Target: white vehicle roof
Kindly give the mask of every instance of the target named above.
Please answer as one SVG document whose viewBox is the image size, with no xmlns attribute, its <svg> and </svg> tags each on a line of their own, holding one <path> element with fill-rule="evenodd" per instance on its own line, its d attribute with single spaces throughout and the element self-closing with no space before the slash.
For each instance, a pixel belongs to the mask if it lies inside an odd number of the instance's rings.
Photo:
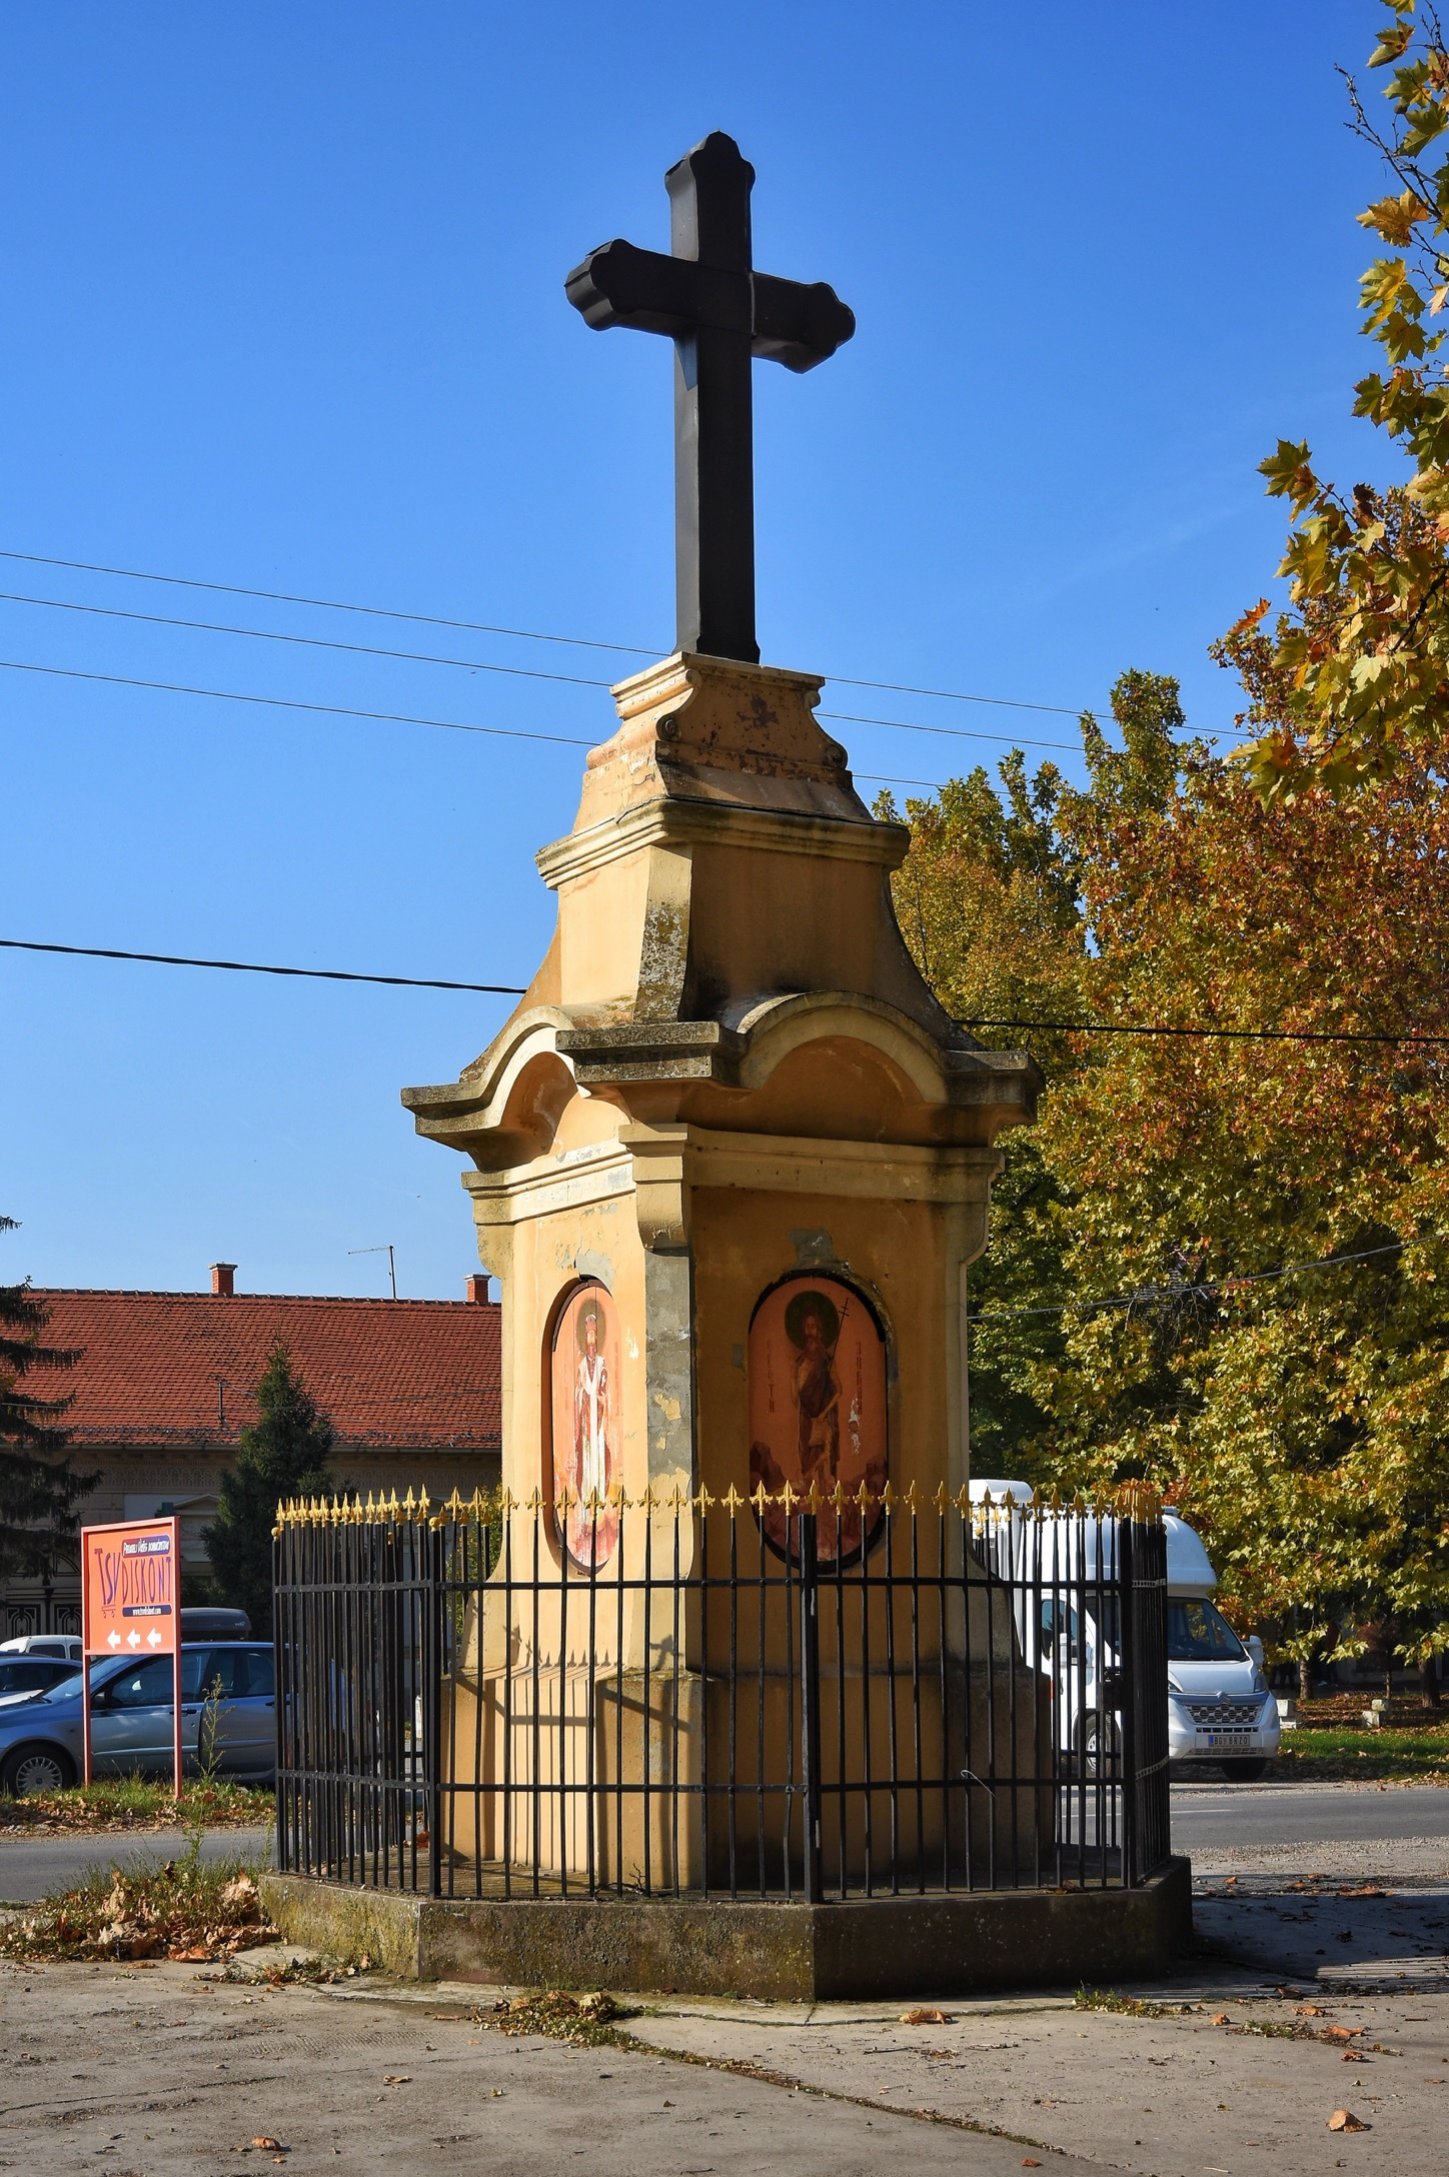
<svg viewBox="0 0 1449 2177">
<path fill-rule="evenodd" d="M 1086 1576 L 1111 1577 L 1115 1564 L 1117 1522 L 1112 1516 L 1055 1514 L 1045 1507 L 1040 1514 L 1043 1528 L 1041 1567 L 1043 1574 L 1076 1572 L 1084 1552 Z M 1174 1594 L 1206 1596 L 1215 1588 L 1218 1580 L 1200 1536 L 1179 1514 L 1164 1513 L 1167 1549 L 1167 1585 Z M 1032 1487 L 1021 1480 L 983 1479 L 968 1482 L 969 1500 L 980 1504 L 988 1496 L 998 1505 L 1011 1504 L 1013 1519 L 1018 1508 L 1030 1507 L 1035 1501 Z"/>
<path fill-rule="evenodd" d="M 968 1498 L 972 1503 L 981 1502 L 988 1496 L 995 1502 L 1007 1500 L 1017 1504 L 1028 1504 L 1033 1500 L 1034 1492 L 1032 1486 L 1023 1481 L 1006 1479 L 971 1478 L 968 1482 Z"/>
</svg>

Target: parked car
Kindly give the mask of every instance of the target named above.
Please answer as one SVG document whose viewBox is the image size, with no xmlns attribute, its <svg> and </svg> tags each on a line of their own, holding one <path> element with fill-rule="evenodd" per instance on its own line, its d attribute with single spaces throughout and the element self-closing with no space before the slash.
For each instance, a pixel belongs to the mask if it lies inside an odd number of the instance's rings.
<svg viewBox="0 0 1449 2177">
<path fill-rule="evenodd" d="M 83 1650 L 81 1636 L 49 1633 L 16 1636 L 0 1643 L 0 1657 L 13 1654 L 45 1655 L 64 1659 L 78 1665 L 82 1658 Z"/>
<path fill-rule="evenodd" d="M 0 1696 L 45 1691 L 63 1679 L 74 1676 L 75 1666 L 71 1661 L 52 1655 L 27 1653 L 23 1654 L 0 1654 Z"/>
<path fill-rule="evenodd" d="M 270 1778 L 275 1766 L 275 1698 L 273 1652 L 268 1643 L 199 1643 L 182 1645 L 181 1666 L 183 1761 L 193 1771 L 198 1763 L 198 1739 L 205 1724 L 211 1742 L 199 1751 L 229 1777 Z M 168 1774 L 173 1764 L 173 1665 L 168 1655 L 143 1659 L 107 1658 L 94 1663 L 90 1674 L 93 1771 L 97 1774 Z M 74 1670 L 47 1691 L 0 1697 L 0 1789 L 15 1796 L 64 1788 L 76 1782 L 83 1768 L 82 1674 Z"/>
<path fill-rule="evenodd" d="M 1018 1634 L 1026 1657 L 1052 1682 L 1058 1752 L 1093 1774 L 1114 1760 L 1120 1737 L 1116 1719 L 1121 1671 L 1115 1610 L 1116 1519 L 1035 1511 L 1030 1486 L 1017 1481 L 972 1480 L 970 1497 L 1010 1503 L 1009 1516 L 986 1537 L 989 1556 L 1028 1579 L 1039 1568 L 1040 1585 L 1033 1611 L 1030 1587 L 1018 1587 Z M 1261 1645 L 1240 1641 L 1210 1598 L 1217 1579 L 1201 1539 L 1179 1515 L 1164 1514 L 1167 1580 L 1166 1623 L 1169 1758 L 1175 1763 L 1218 1766 L 1230 1780 L 1251 1782 L 1262 1776 L 1279 1750 L 1282 1723 L 1263 1668 Z"/>
</svg>

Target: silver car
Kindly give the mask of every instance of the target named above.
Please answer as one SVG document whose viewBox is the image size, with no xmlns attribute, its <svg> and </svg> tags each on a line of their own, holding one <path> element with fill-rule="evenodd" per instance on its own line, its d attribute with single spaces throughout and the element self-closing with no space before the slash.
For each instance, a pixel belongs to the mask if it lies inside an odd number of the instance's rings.
<svg viewBox="0 0 1449 2177">
<path fill-rule="evenodd" d="M 263 1779 L 273 1774 L 275 1763 L 275 1696 L 273 1651 L 268 1643 L 182 1644 L 181 1663 L 183 1759 L 188 1770 L 213 1759 L 219 1773 Z M 173 1762 L 173 1665 L 168 1655 L 143 1659 L 107 1658 L 93 1664 L 91 1672 L 92 1771 L 97 1775 L 170 1773 Z M 48 1690 L 0 1699 L 0 1790 L 14 1796 L 62 1789 L 77 1782 L 83 1768 L 82 1678 L 76 1671 Z"/>
</svg>

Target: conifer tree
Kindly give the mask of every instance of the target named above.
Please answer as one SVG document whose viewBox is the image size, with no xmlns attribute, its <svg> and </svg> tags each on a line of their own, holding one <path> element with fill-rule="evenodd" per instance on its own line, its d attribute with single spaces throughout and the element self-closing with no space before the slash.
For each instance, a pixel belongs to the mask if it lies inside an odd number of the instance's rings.
<svg viewBox="0 0 1449 2177">
<path fill-rule="evenodd" d="M 221 1601 L 248 1612 L 254 1634 L 267 1637 L 272 1627 L 272 1533 L 279 1501 L 298 1495 L 332 1494 L 336 1485 L 327 1467 L 334 1441 L 333 1427 L 295 1372 L 286 1345 L 279 1341 L 273 1348 L 257 1390 L 259 1421 L 240 1429 L 238 1457 L 222 1479 L 217 1520 L 205 1530 L 204 1541 Z"/>
<path fill-rule="evenodd" d="M 25 1381 L 32 1370 L 66 1371 L 80 1358 L 80 1351 L 49 1346 L 42 1342 L 50 1311 L 30 1291 L 28 1281 L 0 1286 L 0 1576 L 40 1576 L 51 1570 L 57 1554 L 74 1542 L 76 1503 L 95 1484 L 97 1474 L 77 1475 L 64 1451 L 68 1436 L 59 1419 L 71 1402 L 68 1397 L 38 1397 Z M 15 1230 L 15 1220 L 0 1215 L 0 1231 Z"/>
</svg>

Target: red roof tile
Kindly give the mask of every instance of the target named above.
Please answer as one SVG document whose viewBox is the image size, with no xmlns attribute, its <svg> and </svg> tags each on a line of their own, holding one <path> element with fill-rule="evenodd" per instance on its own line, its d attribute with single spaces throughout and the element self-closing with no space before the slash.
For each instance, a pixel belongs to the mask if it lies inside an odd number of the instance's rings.
<svg viewBox="0 0 1449 2177">
<path fill-rule="evenodd" d="M 304 1385 L 333 1422 L 339 1446 L 497 1450 L 500 1439 L 500 1311 L 496 1303 L 35 1289 L 50 1311 L 46 1343 L 83 1349 L 83 1357 L 65 1379 L 50 1376 L 41 1395 L 63 1387 L 75 1397 L 63 1421 L 77 1448 L 132 1444 L 234 1446 L 239 1428 L 257 1417 L 255 1390 L 273 1345 L 283 1340 Z"/>
</svg>

